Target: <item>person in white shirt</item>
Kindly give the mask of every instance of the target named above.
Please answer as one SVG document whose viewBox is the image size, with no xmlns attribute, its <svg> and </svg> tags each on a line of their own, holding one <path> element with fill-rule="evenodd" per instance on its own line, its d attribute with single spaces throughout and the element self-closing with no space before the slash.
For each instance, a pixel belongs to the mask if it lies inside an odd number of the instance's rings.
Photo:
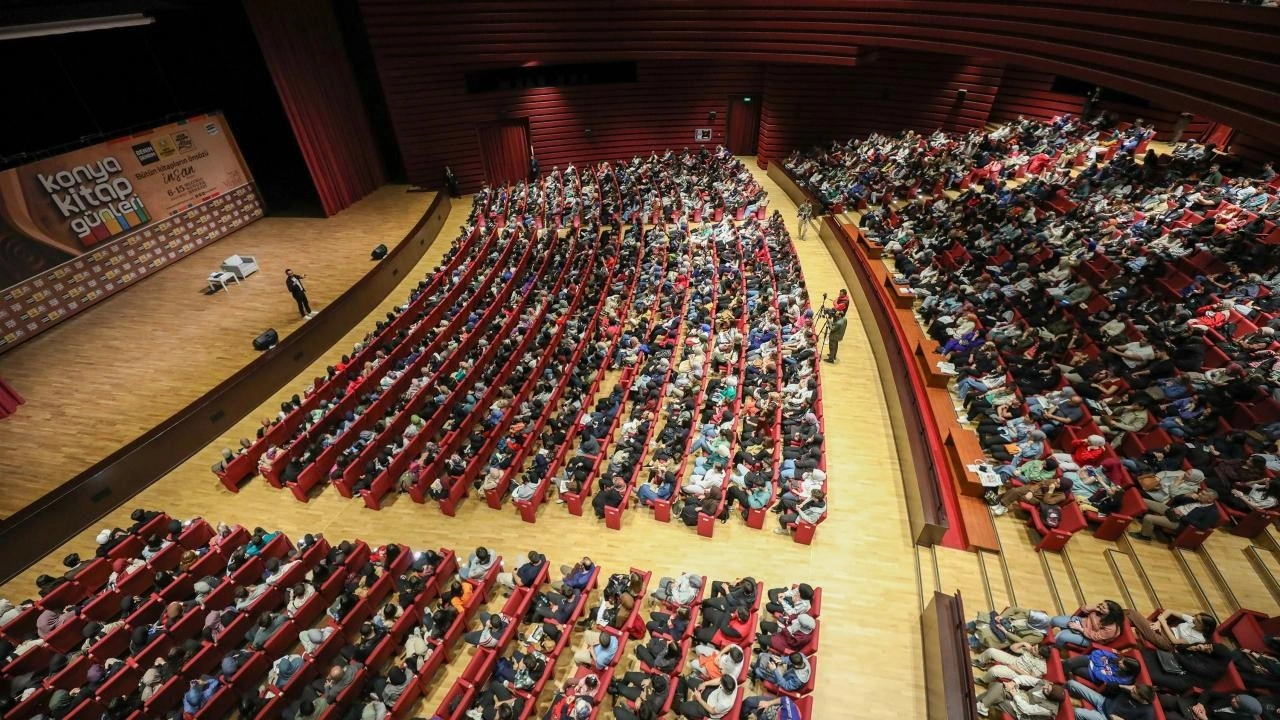
<svg viewBox="0 0 1280 720">
<path fill-rule="evenodd" d="M 703 583 L 703 576 L 685 572 L 675 579 L 665 577 L 660 580 L 657 588 L 651 595 L 656 599 L 663 602 L 669 602 L 676 605 L 688 605 L 695 599 Z"/>
<path fill-rule="evenodd" d="M 461 579 L 469 579 L 478 580 L 482 578 L 494 564 L 496 556 L 486 548 L 478 547 L 470 556 L 466 565 L 459 569 L 458 574 Z"/>
<path fill-rule="evenodd" d="M 679 683 L 680 688 L 689 698 L 673 704 L 673 711 L 680 717 L 690 720 L 700 720 L 704 719 L 719 720 L 725 718 L 736 702 L 738 691 L 736 679 L 732 676 L 725 674 L 718 679 L 706 681 L 689 692 L 690 688 L 684 687 L 683 682 Z"/>
</svg>

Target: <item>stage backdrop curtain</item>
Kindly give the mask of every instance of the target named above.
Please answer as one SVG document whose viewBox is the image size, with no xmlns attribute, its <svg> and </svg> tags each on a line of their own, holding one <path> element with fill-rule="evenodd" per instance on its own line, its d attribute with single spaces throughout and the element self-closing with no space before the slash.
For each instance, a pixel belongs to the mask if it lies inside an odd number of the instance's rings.
<svg viewBox="0 0 1280 720">
<path fill-rule="evenodd" d="M 326 215 L 334 215 L 385 183 L 384 169 L 329 0 L 244 0 L 244 5 L 277 90 L 300 147 Z"/>
<path fill-rule="evenodd" d="M 508 122 L 486 124 L 479 126 L 479 140 L 487 183 L 493 184 L 514 183 L 526 178 L 529 173 L 529 147 L 527 125 L 523 122 Z"/>
</svg>

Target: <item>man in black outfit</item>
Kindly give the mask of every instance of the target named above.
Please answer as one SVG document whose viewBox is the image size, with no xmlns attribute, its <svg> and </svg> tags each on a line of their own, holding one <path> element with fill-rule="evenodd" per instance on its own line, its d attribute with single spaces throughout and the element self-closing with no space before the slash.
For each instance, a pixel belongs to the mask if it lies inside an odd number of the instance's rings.
<svg viewBox="0 0 1280 720">
<path fill-rule="evenodd" d="M 443 172 L 444 180 L 451 197 L 460 197 L 460 192 L 459 183 L 456 175 L 450 166 L 446 165 Z"/>
<path fill-rule="evenodd" d="M 315 314 L 311 309 L 302 280 L 304 276 L 297 275 L 290 269 L 286 269 L 286 287 L 296 302 L 301 316 L 305 319 L 310 317 Z"/>
<path fill-rule="evenodd" d="M 828 357 L 824 359 L 830 363 L 836 362 L 839 343 L 843 338 L 846 330 L 847 322 L 844 311 L 836 311 L 835 316 L 829 321 L 828 338 L 829 352 Z"/>
</svg>

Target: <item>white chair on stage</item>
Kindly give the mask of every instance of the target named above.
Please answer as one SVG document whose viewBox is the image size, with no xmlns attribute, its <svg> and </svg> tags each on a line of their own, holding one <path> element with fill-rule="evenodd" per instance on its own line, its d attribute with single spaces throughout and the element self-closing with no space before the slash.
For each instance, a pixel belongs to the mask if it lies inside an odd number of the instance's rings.
<svg viewBox="0 0 1280 720">
<path fill-rule="evenodd" d="M 232 273 L 239 279 L 243 279 L 260 269 L 255 258 L 251 256 L 233 255 L 224 260 L 221 266 L 222 271 Z"/>
</svg>

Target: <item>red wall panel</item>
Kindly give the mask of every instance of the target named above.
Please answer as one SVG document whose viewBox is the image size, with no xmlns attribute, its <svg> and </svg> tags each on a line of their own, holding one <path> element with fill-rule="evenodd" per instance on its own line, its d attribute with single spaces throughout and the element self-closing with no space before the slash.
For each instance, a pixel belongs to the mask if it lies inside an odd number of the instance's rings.
<svg viewBox="0 0 1280 720">
<path fill-rule="evenodd" d="M 877 130 L 888 132 L 906 128 L 927 132 L 940 129 L 962 132 L 982 127 L 987 121 L 1003 73 L 999 63 L 951 56 L 884 51 L 852 68 L 805 65 L 771 65 L 766 68 L 759 150 L 759 159 L 762 166 L 795 150 L 831 140 L 865 135 Z"/>
<path fill-rule="evenodd" d="M 464 189 L 476 189 L 483 179 L 476 126 L 504 117 L 528 117 L 532 146 L 544 171 L 565 164 L 617 159 L 668 148 L 695 147 L 694 129 L 713 128 L 711 147 L 723 143 L 730 96 L 759 96 L 764 72 L 759 64 L 644 62 L 639 64 L 636 83 L 526 89 L 467 94 L 463 73 L 453 68 L 428 73 L 420 81 L 435 89 L 414 102 L 399 105 L 397 125 L 409 179 L 414 183 L 436 184 L 445 164 L 451 165 Z M 714 121 L 708 120 L 711 112 L 717 113 Z"/>
<path fill-rule="evenodd" d="M 1265 139 L 1243 133 L 1237 133 L 1231 142 L 1230 147 L 1231 152 L 1239 157 L 1246 163 L 1246 167 L 1258 167 L 1265 162 L 1277 160 L 1280 156 L 1280 142 Z"/>
<path fill-rule="evenodd" d="M 901 127 L 965 129 L 1030 108 L 1032 115 L 1055 114 L 1074 103 L 1047 89 L 1054 73 L 1151 99 L 1156 108 L 1184 108 L 1263 137 L 1280 132 L 1280 88 L 1272 79 L 1280 75 L 1280 14 L 1269 9 L 1175 0 L 1153 7 L 1148 0 L 1014 0 L 996 3 L 946 0 L 726 0 L 612 0 L 608 3 L 583 3 L 576 0 L 469 0 L 465 3 L 424 3 L 419 0 L 358 0 L 409 176 L 415 182 L 436 184 L 443 164 L 452 163 L 466 186 L 473 188 L 480 178 L 474 126 L 506 113 L 529 114 L 533 139 L 544 166 L 567 161 L 619 156 L 652 148 L 692 145 L 692 131 L 708 109 L 717 110 L 716 141 L 722 136 L 726 93 L 762 90 L 761 157 L 817 140 Z M 641 85 L 540 90 L 502 96 L 466 95 L 463 74 L 472 69 L 631 59 L 641 63 Z M 998 92 L 1005 66 L 1029 69 L 1011 73 L 1007 92 Z M 964 103 L 953 101 L 960 87 L 970 91 Z M 582 132 L 589 125 L 596 135 L 588 142 Z"/>
<path fill-rule="evenodd" d="M 410 154 L 430 153 L 438 140 L 423 132 L 422 105 L 433 102 L 439 80 L 461 82 L 461 70 L 476 67 L 621 59 L 681 61 L 695 83 L 699 62 L 794 63 L 853 66 L 869 48 L 972 57 L 1068 76 L 1147 98 L 1166 108 L 1185 108 L 1262 137 L 1280 131 L 1280 87 L 1273 82 L 1280 73 L 1280 14 L 1268 9 L 1179 0 L 1154 5 L 1148 0 L 1010 0 L 998 3 L 945 0 L 718 0 L 694 4 L 681 0 L 613 0 L 607 3 L 583 3 L 576 0 L 470 0 L 465 3 L 425 3 L 418 0 L 359 0 L 399 138 Z M 405 161 L 410 167 L 432 165 L 412 156 Z M 443 142 L 459 142 L 457 128 Z"/>
<path fill-rule="evenodd" d="M 1010 66 L 1005 68 L 997 97 L 992 109 L 990 120 L 994 122 L 1005 122 L 1015 120 L 1020 116 L 1032 119 L 1047 120 L 1065 113 L 1077 114 L 1082 110 L 1083 98 L 1073 95 L 1055 92 L 1051 89 L 1055 75 L 1016 66 Z"/>
</svg>

